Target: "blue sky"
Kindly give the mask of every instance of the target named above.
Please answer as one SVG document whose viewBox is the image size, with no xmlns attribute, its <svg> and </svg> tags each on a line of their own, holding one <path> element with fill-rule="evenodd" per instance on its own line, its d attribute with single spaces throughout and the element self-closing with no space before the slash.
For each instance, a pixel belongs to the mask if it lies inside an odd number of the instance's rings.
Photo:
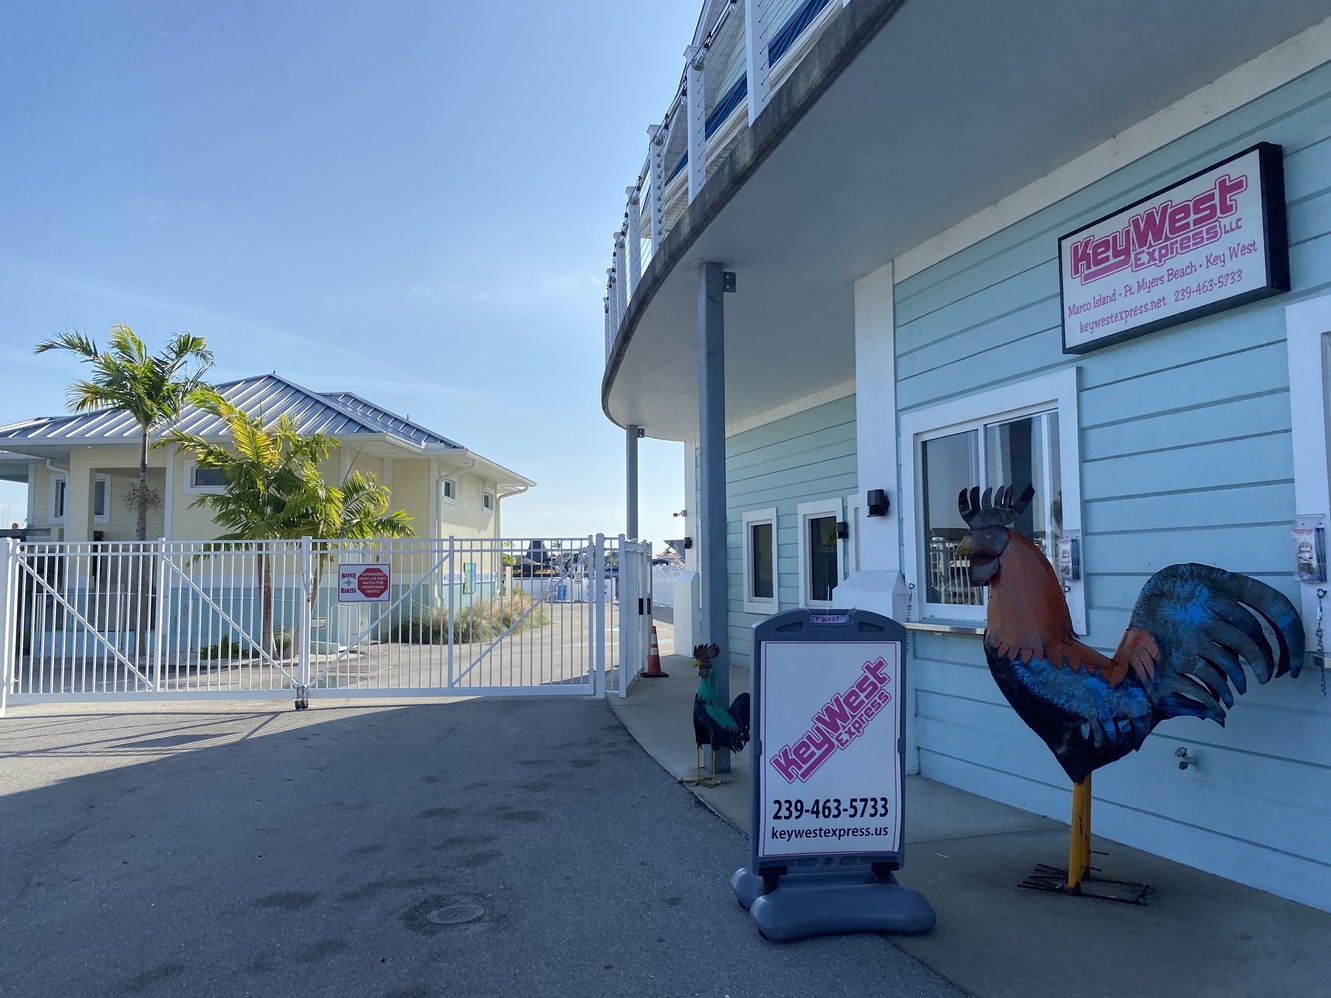
<svg viewBox="0 0 1331 998">
<path fill-rule="evenodd" d="M 602 299 L 613 231 L 646 152 L 646 125 L 660 118 L 676 88 L 699 3 L 515 2 L 496 5 L 417 0 L 193 3 L 27 0 L 6 5 L 0 52 L 0 424 L 62 411 L 64 386 L 79 369 L 68 354 L 31 355 L 32 345 L 60 328 L 98 335 L 124 321 L 154 347 L 181 329 L 203 335 L 217 355 L 216 380 L 274 370 L 315 390 L 349 389 L 409 416 L 540 483 L 505 508 L 505 534 L 616 533 L 624 528 L 624 435 L 600 411 L 599 386 L 604 367 Z M 641 535 L 658 541 L 681 530 L 669 514 L 683 506 L 682 445 L 644 440 L 640 455 Z M 0 506 L 22 502 L 21 488 L 2 487 Z"/>
</svg>

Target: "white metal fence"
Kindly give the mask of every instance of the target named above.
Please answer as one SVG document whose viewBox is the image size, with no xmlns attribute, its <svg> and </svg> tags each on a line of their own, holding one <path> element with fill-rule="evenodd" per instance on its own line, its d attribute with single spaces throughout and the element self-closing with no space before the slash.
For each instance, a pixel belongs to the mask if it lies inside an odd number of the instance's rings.
<svg viewBox="0 0 1331 998">
<path fill-rule="evenodd" d="M 495 694 L 623 695 L 649 653 L 651 581 L 649 543 L 597 535 L 583 538 L 457 538 L 390 540 L 367 543 L 319 541 L 195 542 L 0 542 L 0 711 L 7 701 L 191 698 L 293 697 L 299 708 L 313 696 L 445 696 Z"/>
</svg>

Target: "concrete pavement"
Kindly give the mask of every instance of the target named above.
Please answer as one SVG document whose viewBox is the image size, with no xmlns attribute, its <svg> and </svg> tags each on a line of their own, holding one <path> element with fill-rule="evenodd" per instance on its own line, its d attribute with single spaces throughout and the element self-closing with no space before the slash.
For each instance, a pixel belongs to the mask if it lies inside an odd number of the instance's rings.
<svg viewBox="0 0 1331 998">
<path fill-rule="evenodd" d="M 905 794 L 906 864 L 899 881 L 922 892 L 935 908 L 939 921 L 932 935 L 894 938 L 895 944 L 976 998 L 1120 998 L 1124 995 L 1277 998 L 1331 994 L 1331 956 L 1325 942 L 1331 932 L 1331 915 L 1096 837 L 1092 847 L 1107 854 L 1094 857 L 1104 876 L 1153 885 L 1154 890 L 1144 906 L 1048 894 L 1016 887 L 1038 863 L 1066 867 L 1068 824 L 1011 808 L 916 776 L 908 777 Z M 695 770 L 690 706 L 697 680 L 689 658 L 673 656 L 662 660 L 670 679 L 635 682 L 627 698 L 611 702 L 627 728 L 673 777 L 684 777 Z M 748 751 L 733 758 L 733 772 L 722 787 L 692 790 L 698 798 L 740 830 L 748 830 L 750 757 Z M 731 695 L 750 688 L 748 669 L 733 669 Z M 1313 834 L 1312 829 L 1292 829 L 1290 834 Z"/>
<path fill-rule="evenodd" d="M 0 995 L 26 998 L 105 996 L 353 996 L 357 998 L 424 998 L 428 996 L 606 996 L 775 998 L 837 993 L 959 998 L 960 992 L 908 955 L 869 935 L 778 945 L 763 940 L 731 894 L 727 878 L 746 853 L 743 836 L 703 806 L 638 747 L 604 702 L 578 697 L 506 698 L 400 705 L 316 699 L 301 713 L 284 703 L 128 704 L 118 707 L 14 706 L 0 724 Z"/>
</svg>

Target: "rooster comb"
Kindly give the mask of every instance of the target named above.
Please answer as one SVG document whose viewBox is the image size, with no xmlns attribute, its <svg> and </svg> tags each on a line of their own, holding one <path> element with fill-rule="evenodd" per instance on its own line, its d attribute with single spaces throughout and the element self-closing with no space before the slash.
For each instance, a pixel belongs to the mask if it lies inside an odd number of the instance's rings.
<svg viewBox="0 0 1331 998">
<path fill-rule="evenodd" d="M 1013 486 L 999 486 L 996 492 L 993 488 L 986 488 L 982 495 L 978 486 L 961 490 L 958 497 L 958 507 L 961 515 L 968 527 L 975 528 L 990 526 L 1011 526 L 1027 508 L 1035 493 L 1033 486 L 1028 484 L 1019 496 L 1013 500 Z"/>
</svg>

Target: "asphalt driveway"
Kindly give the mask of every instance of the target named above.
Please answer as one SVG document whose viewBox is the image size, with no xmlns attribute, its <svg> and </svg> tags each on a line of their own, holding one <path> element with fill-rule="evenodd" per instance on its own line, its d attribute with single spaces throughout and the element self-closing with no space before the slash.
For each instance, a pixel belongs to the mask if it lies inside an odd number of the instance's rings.
<svg viewBox="0 0 1331 998">
<path fill-rule="evenodd" d="M 745 858 L 745 838 L 703 806 L 638 747 L 604 702 L 581 699 L 500 698 L 403 706 L 315 706 L 299 713 L 272 705 L 155 706 L 117 714 L 99 709 L 20 707 L 0 721 L 0 940 L 0 995 L 375 996 L 804 996 L 816 994 L 956 996 L 960 992 L 879 936 L 841 937 L 775 945 L 763 940 L 731 894 L 727 877 Z"/>
</svg>

